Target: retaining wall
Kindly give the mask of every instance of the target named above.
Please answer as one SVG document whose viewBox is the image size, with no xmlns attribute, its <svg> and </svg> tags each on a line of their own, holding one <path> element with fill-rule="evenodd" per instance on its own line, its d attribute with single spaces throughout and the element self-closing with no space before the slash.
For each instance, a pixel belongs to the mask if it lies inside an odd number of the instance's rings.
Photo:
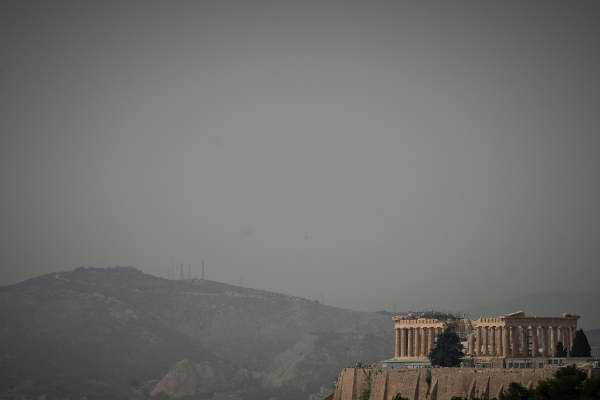
<svg viewBox="0 0 600 400">
<path fill-rule="evenodd" d="M 556 369 L 552 368 L 525 370 L 465 368 L 436 368 L 383 370 L 346 368 L 340 374 L 337 381 L 333 400 L 359 400 L 363 390 L 369 388 L 369 381 L 371 391 L 370 400 L 391 400 L 397 393 L 410 400 L 449 400 L 456 395 L 467 398 L 498 399 L 501 392 L 506 390 L 511 382 L 518 382 L 528 388 L 535 388 L 539 381 L 552 378 Z M 588 376 L 598 375 L 598 370 L 589 370 Z"/>
</svg>

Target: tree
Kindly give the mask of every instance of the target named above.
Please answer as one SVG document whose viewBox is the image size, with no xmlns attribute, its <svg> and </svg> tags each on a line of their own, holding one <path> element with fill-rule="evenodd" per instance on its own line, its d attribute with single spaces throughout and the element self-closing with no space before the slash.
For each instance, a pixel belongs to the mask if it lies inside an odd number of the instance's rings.
<svg viewBox="0 0 600 400">
<path fill-rule="evenodd" d="M 572 357 L 591 357 L 591 348 L 589 344 L 588 340 L 583 330 L 584 329 L 577 329 L 575 333 L 573 340 L 573 344 L 569 355 Z"/>
<path fill-rule="evenodd" d="M 511 382 L 509 387 L 505 393 L 500 393 L 500 400 L 528 400 L 533 398 L 535 391 L 532 389 L 527 389 L 521 384 L 517 382 Z"/>
<path fill-rule="evenodd" d="M 586 379 L 583 385 L 581 392 L 581 398 L 586 399 L 592 399 L 596 400 L 600 399 L 600 377 L 596 378 L 590 378 Z"/>
<path fill-rule="evenodd" d="M 432 364 L 444 367 L 456 367 L 460 365 L 461 360 L 464 356 L 463 347 L 458 336 L 455 331 L 453 326 L 449 326 L 440 334 L 436 336 L 437 340 L 436 345 L 431 351 L 428 356 Z"/>
<path fill-rule="evenodd" d="M 581 398 L 582 389 L 587 378 L 587 372 L 573 365 L 564 367 L 559 368 L 555 373 L 553 378 L 546 380 L 540 381 L 535 391 L 534 400 L 576 400 Z"/>
<path fill-rule="evenodd" d="M 558 341 L 556 348 L 556 357 L 566 357 L 567 355 L 567 351 L 564 347 L 562 342 L 560 341 Z"/>
</svg>

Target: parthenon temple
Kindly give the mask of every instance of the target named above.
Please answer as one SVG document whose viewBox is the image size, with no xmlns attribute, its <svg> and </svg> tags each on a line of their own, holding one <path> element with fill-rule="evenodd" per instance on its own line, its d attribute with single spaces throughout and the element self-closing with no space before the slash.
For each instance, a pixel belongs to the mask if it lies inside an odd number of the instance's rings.
<svg viewBox="0 0 600 400">
<path fill-rule="evenodd" d="M 426 358 L 435 345 L 435 337 L 447 327 L 453 325 L 461 340 L 467 344 L 465 353 L 474 356 L 496 356 L 506 358 L 529 357 L 556 357 L 557 343 L 561 341 L 565 350 L 570 351 L 579 316 L 570 314 L 563 314 L 563 317 L 526 317 L 524 312 L 520 311 L 496 318 L 481 318 L 477 319 L 459 318 L 452 319 L 417 317 L 411 315 L 394 317 L 396 334 L 395 358 Z"/>
</svg>

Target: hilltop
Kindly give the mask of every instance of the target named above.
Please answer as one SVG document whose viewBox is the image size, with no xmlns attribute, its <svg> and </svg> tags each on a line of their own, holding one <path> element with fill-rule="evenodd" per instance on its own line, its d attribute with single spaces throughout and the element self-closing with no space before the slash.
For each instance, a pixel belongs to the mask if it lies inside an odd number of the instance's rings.
<svg viewBox="0 0 600 400">
<path fill-rule="evenodd" d="M 393 324 L 389 316 L 341 309 L 323 305 L 317 301 L 203 280 L 168 280 L 148 275 L 132 267 L 80 268 L 73 271 L 48 274 L 0 289 L 0 391 L 4 398 L 47 394 L 48 398 L 73 396 L 145 398 L 176 364 L 181 368 L 169 374 L 170 383 L 176 382 L 179 370 L 198 380 L 189 391 L 195 398 L 210 397 L 217 390 L 243 389 L 248 399 L 263 392 L 297 394 L 316 392 L 320 386 L 331 387 L 340 369 L 359 361 L 369 363 L 388 358 L 393 352 L 394 339 Z M 164 380 L 161 387 L 170 387 Z M 172 392 L 173 397 L 183 395 Z"/>
</svg>

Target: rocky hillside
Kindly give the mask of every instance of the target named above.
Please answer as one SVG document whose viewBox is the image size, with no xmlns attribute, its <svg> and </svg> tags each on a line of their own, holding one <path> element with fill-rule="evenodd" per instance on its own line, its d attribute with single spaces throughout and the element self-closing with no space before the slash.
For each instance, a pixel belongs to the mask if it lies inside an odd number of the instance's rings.
<svg viewBox="0 0 600 400">
<path fill-rule="evenodd" d="M 586 336 L 591 347 L 592 356 L 595 357 L 600 357 L 600 329 L 594 329 L 596 330 L 591 330 L 585 331 Z"/>
<path fill-rule="evenodd" d="M 323 386 L 330 387 L 341 368 L 359 361 L 369 363 L 392 356 L 394 336 L 392 318 L 378 314 L 358 312 L 325 306 L 316 301 L 207 281 L 172 281 L 151 276 L 131 267 L 117 267 L 106 269 L 94 268 L 49 274 L 14 285 L 0 288 L 0 392 L 5 399 L 46 394 L 46 399 L 83 396 L 90 398 L 143 398 L 149 395 L 196 398 L 211 397 L 216 390 L 245 389 L 247 398 L 258 397 L 263 392 L 275 393 L 279 390 L 304 396 Z M 187 388 L 182 389 L 178 383 L 182 378 Z"/>
</svg>

